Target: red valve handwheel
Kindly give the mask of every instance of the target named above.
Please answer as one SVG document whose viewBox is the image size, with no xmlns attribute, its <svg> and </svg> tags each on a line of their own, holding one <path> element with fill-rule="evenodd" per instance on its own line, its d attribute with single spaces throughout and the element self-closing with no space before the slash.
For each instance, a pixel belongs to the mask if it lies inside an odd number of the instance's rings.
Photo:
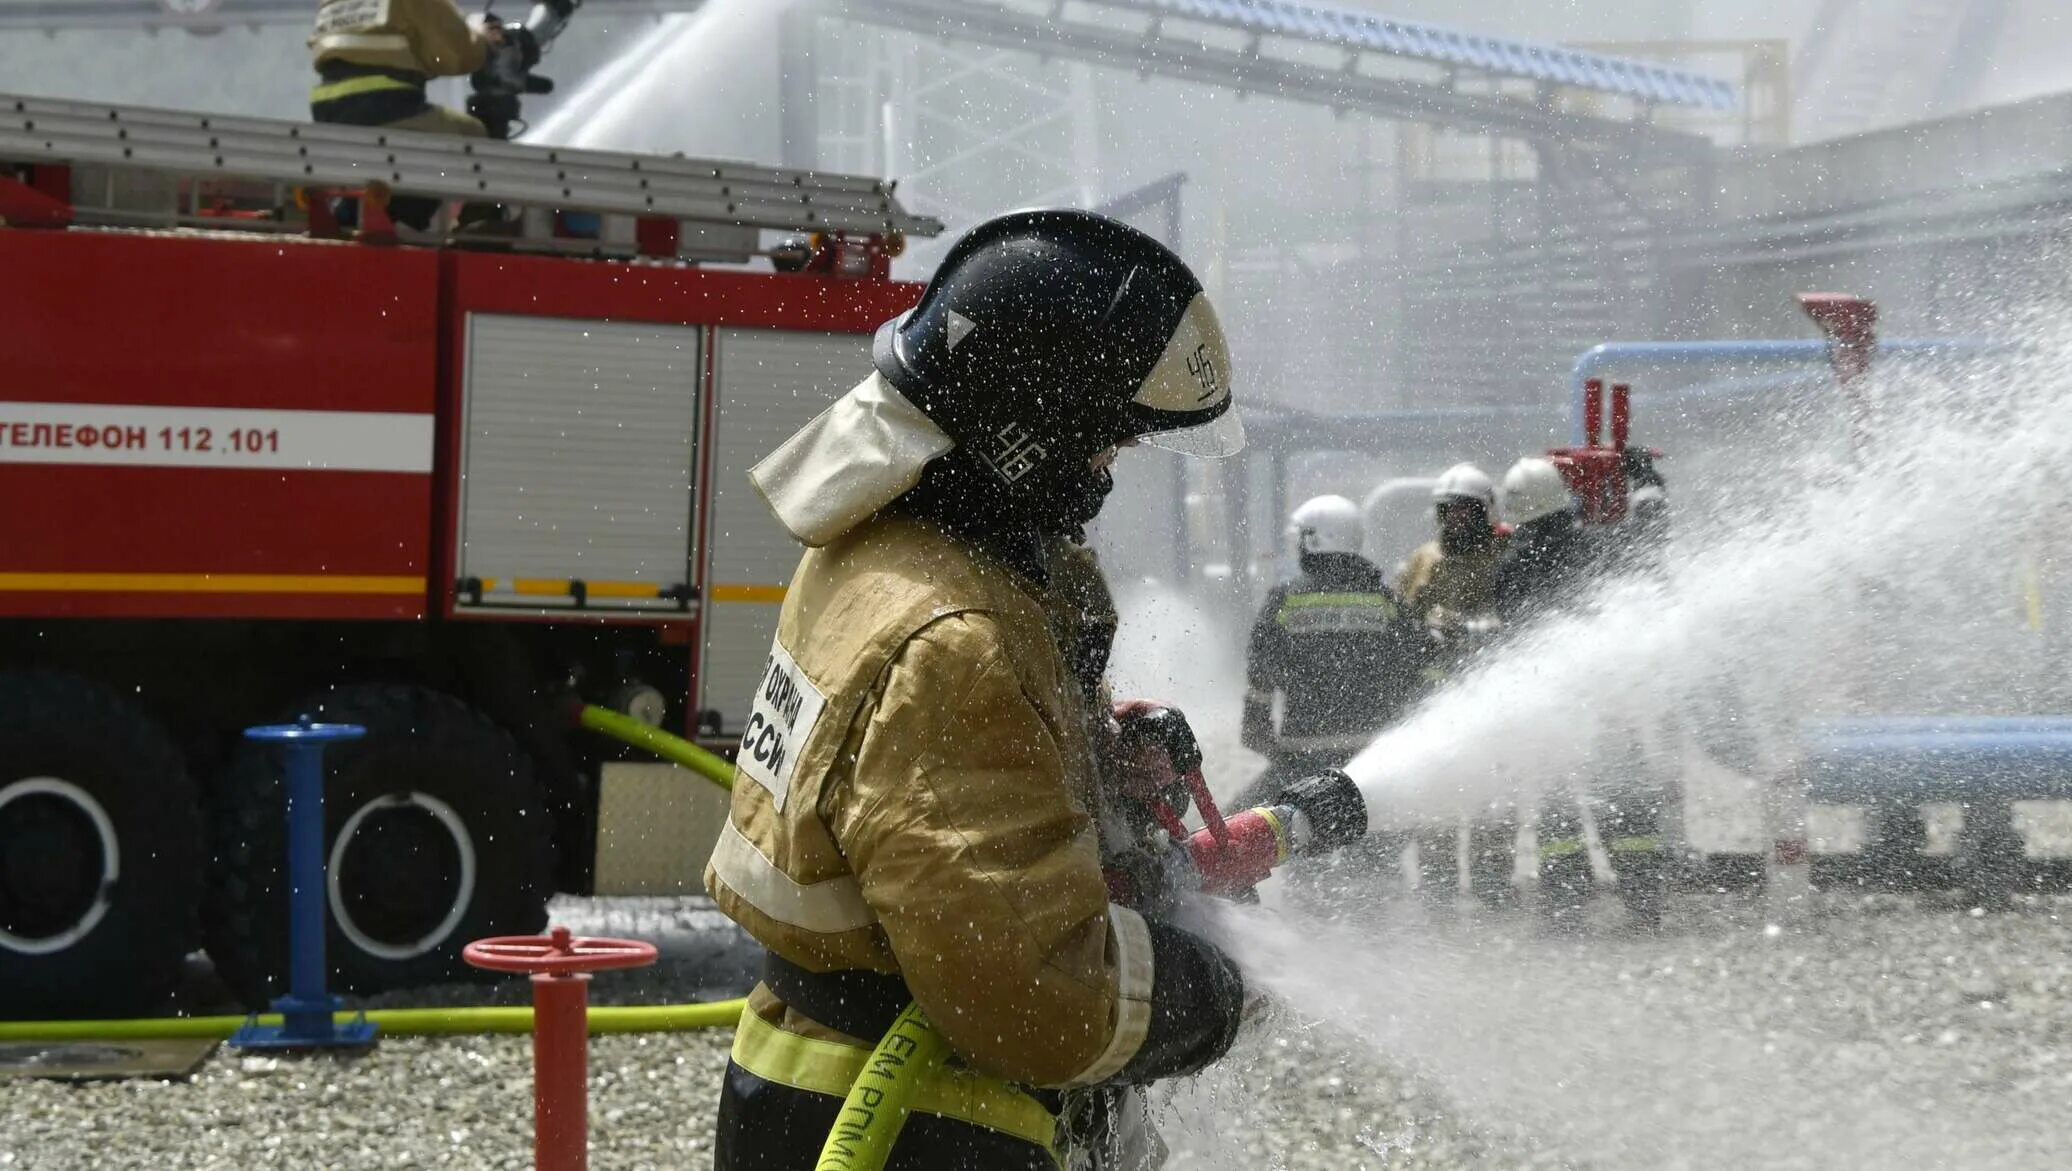
<svg viewBox="0 0 2072 1171">
<path fill-rule="evenodd" d="M 575 937 L 564 927 L 555 927 L 550 936 L 525 936 L 495 937 L 471 942 L 463 949 L 463 958 L 472 966 L 490 970 L 531 974 L 569 974 L 646 966 L 657 960 L 657 948 L 651 943 L 622 939 Z"/>
</svg>

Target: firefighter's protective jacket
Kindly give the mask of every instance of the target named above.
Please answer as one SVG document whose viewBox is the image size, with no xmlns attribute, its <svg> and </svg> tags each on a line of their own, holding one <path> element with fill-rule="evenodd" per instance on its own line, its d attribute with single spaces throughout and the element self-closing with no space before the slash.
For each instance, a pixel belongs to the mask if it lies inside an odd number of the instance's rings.
<svg viewBox="0 0 2072 1171">
<path fill-rule="evenodd" d="M 1436 539 L 1414 550 L 1398 577 L 1396 592 L 1402 604 L 1422 620 L 1430 620 L 1436 611 L 1457 619 L 1468 619 L 1490 615 L 1494 608 L 1494 577 L 1501 546 L 1493 546 L 1487 550 L 1445 552 Z"/>
<path fill-rule="evenodd" d="M 896 973 L 968 1068 L 1020 1086 L 1069 1086 L 1113 1079 L 1137 1055 L 1153 1019 L 1153 934 L 1137 913 L 1109 905 L 1092 817 L 1094 770 L 1082 689 L 1064 660 L 1038 592 L 1022 573 L 927 522 L 883 514 L 805 556 L 787 593 L 775 643 L 744 734 L 730 819 L 708 866 L 705 883 L 721 908 L 780 958 L 808 971 Z M 843 1039 L 761 988 L 750 1006 L 763 1023 L 805 1038 Z"/>
<path fill-rule="evenodd" d="M 1420 688 L 1428 639 L 1383 582 L 1381 569 L 1355 554 L 1312 554 L 1305 558 L 1307 572 L 1270 592 L 1253 628 L 1248 647 L 1247 739 L 1272 749 L 1341 764 L 1369 742 L 1375 732 L 1398 716 Z M 1272 729 L 1270 710 L 1276 693 L 1284 700 L 1278 731 Z"/>
<path fill-rule="evenodd" d="M 471 26 L 453 0 L 322 0 L 309 44 L 320 73 L 329 62 L 423 76 L 468 75 L 483 67 L 490 46 L 482 31 Z"/>
<path fill-rule="evenodd" d="M 1560 513 L 1519 526 L 1512 534 L 1496 567 L 1494 597 L 1498 614 L 1508 629 L 1530 618 L 1561 610 L 1581 594 L 1602 566 L 1605 555 L 1572 514 Z"/>
</svg>

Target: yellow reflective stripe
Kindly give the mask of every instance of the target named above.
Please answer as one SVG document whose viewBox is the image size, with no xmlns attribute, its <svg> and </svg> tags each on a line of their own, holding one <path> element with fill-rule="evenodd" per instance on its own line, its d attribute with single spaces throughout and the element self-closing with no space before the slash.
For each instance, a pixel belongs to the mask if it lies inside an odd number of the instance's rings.
<svg viewBox="0 0 2072 1171">
<path fill-rule="evenodd" d="M 1564 839 L 1543 843 L 1540 848 L 1541 857 L 1559 857 L 1572 856 L 1583 851 L 1584 845 L 1581 839 Z"/>
<path fill-rule="evenodd" d="M 1284 608 L 1337 607 L 1356 607 L 1380 609 L 1393 612 L 1395 607 L 1386 595 L 1362 593 L 1315 593 L 1287 595 L 1284 599 Z"/>
<path fill-rule="evenodd" d="M 1607 849 L 1613 853 L 1653 852 L 1660 849 L 1660 837 L 1652 835 L 1638 835 L 1612 839 Z"/>
<path fill-rule="evenodd" d="M 869 1049 L 790 1033 L 769 1023 L 753 1011 L 742 1012 L 732 1051 L 732 1060 L 743 1069 L 767 1081 L 839 1099 L 845 1097 L 868 1061 Z M 1055 1159 L 1057 1119 L 1034 1098 L 1002 1081 L 959 1068 L 945 1067 L 916 1087 L 912 1103 L 917 1111 L 980 1126 L 1039 1146 Z"/>
<path fill-rule="evenodd" d="M 753 603 L 782 604 L 786 595 L 786 587 L 782 585 L 721 583 L 713 585 L 708 593 L 712 601 L 728 603 Z"/>
<path fill-rule="evenodd" d="M 238 574 L 234 573 L 17 573 L 0 573 L 0 592 L 250 593 L 319 594 L 421 594 L 427 589 L 424 578 L 407 576 Z"/>
<path fill-rule="evenodd" d="M 512 579 L 480 578 L 482 592 L 506 592 L 524 596 L 545 596 L 564 597 L 573 595 L 571 579 Z M 586 596 L 597 598 L 619 598 L 652 599 L 660 596 L 663 587 L 655 583 L 633 582 L 583 581 Z"/>
<path fill-rule="evenodd" d="M 1257 811 L 1268 824 L 1274 834 L 1277 848 L 1276 865 L 1284 863 L 1288 857 L 1288 838 L 1285 826 L 1271 807 L 1259 807 Z"/>
<path fill-rule="evenodd" d="M 378 74 L 372 74 L 319 85 L 311 90 L 310 99 L 313 103 L 336 100 L 365 93 L 395 90 L 422 92 L 422 87 L 396 78 Z"/>
</svg>

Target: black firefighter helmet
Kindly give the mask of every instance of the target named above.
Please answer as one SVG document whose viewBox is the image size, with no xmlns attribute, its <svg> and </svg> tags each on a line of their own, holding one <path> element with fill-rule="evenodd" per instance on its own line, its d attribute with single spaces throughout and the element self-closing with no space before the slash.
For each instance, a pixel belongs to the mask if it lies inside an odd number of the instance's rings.
<svg viewBox="0 0 2072 1171">
<path fill-rule="evenodd" d="M 1240 449 L 1244 436 L 1231 402 L 1229 352 L 1214 310 L 1192 271 L 1163 244 L 1126 224 L 1084 210 L 1017 211 L 980 224 L 952 246 L 914 309 L 880 328 L 873 351 L 877 371 L 955 442 L 936 470 L 937 489 L 972 497 L 957 504 L 1040 523 L 1076 526 L 1092 518 L 1112 483 L 1106 470 L 1091 466 L 1099 452 L 1137 440 L 1192 454 L 1221 456 Z"/>
</svg>

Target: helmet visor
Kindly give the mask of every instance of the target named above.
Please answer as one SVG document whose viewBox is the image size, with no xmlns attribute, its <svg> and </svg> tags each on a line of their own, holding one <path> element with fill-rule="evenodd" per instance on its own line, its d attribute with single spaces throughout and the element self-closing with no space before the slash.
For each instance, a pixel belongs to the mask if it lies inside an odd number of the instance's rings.
<svg viewBox="0 0 2072 1171">
<path fill-rule="evenodd" d="M 1223 458 L 1237 453 L 1245 447 L 1246 436 L 1239 414 L 1234 406 L 1207 423 L 1148 434 L 1141 437 L 1141 441 L 1150 446 L 1184 455 L 1205 458 Z"/>
</svg>

